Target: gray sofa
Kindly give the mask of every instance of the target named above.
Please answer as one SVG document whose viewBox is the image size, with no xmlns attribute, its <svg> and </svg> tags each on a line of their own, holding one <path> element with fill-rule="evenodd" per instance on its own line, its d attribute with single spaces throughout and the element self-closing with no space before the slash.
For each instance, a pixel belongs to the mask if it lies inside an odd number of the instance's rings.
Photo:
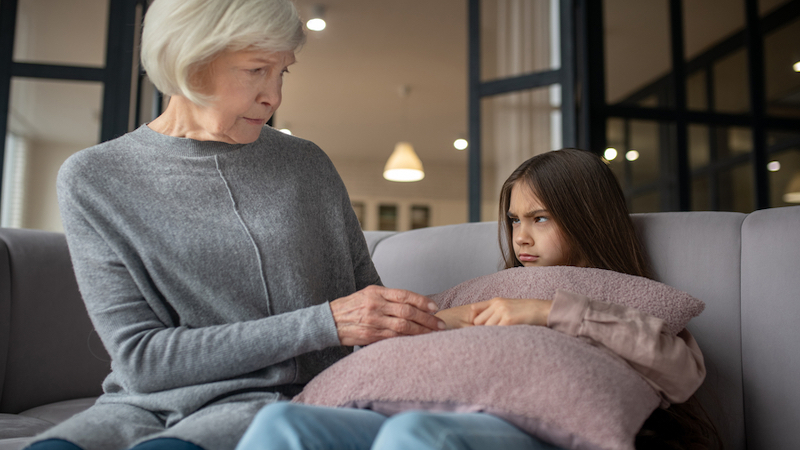
<svg viewBox="0 0 800 450">
<path fill-rule="evenodd" d="M 758 211 L 751 214 L 716 212 L 666 213 L 633 215 L 657 278 L 705 301 L 708 308 L 689 325 L 705 354 L 709 376 L 698 394 L 716 421 L 728 449 L 792 449 L 800 447 L 800 388 L 797 381 L 800 370 L 800 334 L 795 330 L 800 320 L 800 206 Z M 0 450 L 21 449 L 31 436 L 91 405 L 109 368 L 109 360 L 90 324 L 77 291 L 63 235 L 38 231 L 0 229 Z M 473 223 L 400 232 L 365 232 L 377 268 L 387 286 L 405 288 L 425 294 L 440 292 L 470 278 L 496 272 L 500 263 L 495 223 Z"/>
</svg>

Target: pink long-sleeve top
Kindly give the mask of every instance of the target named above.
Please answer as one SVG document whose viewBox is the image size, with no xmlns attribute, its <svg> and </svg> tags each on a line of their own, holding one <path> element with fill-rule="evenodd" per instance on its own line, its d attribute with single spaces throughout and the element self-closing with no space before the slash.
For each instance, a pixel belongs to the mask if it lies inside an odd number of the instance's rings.
<svg viewBox="0 0 800 450">
<path fill-rule="evenodd" d="M 690 332 L 684 329 L 676 335 L 672 334 L 663 320 L 643 313 L 636 309 L 625 306 L 595 301 L 584 295 L 560 290 L 555 294 L 548 320 L 548 327 L 560 332 L 587 340 L 590 344 L 603 346 L 625 360 L 658 392 L 662 399 L 662 408 L 668 407 L 670 403 L 683 403 L 697 390 L 704 380 L 706 373 L 702 352 Z"/>
</svg>

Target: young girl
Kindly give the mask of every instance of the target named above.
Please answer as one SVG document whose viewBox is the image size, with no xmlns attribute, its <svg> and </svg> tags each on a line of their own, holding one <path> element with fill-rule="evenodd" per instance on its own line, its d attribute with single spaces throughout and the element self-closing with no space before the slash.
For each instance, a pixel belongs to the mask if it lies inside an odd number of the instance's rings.
<svg viewBox="0 0 800 450">
<path fill-rule="evenodd" d="M 638 276 L 648 276 L 645 259 L 628 212 L 622 191 L 612 172 L 598 156 L 579 150 L 566 149 L 535 156 L 518 167 L 503 185 L 500 198 L 500 242 L 506 268 L 564 265 L 607 269 Z M 665 409 L 658 409 L 645 424 L 636 441 L 637 448 L 711 448 L 720 445 L 715 429 L 691 396 L 706 376 L 702 355 L 690 333 L 686 329 L 676 336 L 664 331 L 663 322 L 633 309 L 589 300 L 583 296 L 561 292 L 552 300 L 499 298 L 440 311 L 436 315 L 446 322 L 449 329 L 486 325 L 520 325 L 547 326 L 556 330 L 590 339 L 610 349 L 628 361 L 661 395 Z M 326 408 L 306 405 L 280 403 L 263 408 L 240 443 L 237 450 L 323 448 L 385 449 L 425 449 L 442 448 L 465 449 L 551 449 L 556 448 L 527 434 L 499 418 L 481 413 L 458 413 L 408 412 L 389 417 L 367 410 Z"/>
</svg>

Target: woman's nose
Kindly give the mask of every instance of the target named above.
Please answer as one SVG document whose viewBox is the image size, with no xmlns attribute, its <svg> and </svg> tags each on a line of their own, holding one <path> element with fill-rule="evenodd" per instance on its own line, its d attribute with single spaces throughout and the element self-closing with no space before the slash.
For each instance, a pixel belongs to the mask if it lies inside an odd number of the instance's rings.
<svg viewBox="0 0 800 450">
<path fill-rule="evenodd" d="M 275 110 L 280 105 L 282 96 L 281 89 L 282 88 L 280 80 L 265 80 L 260 87 L 259 93 L 258 102 L 272 106 Z"/>
</svg>

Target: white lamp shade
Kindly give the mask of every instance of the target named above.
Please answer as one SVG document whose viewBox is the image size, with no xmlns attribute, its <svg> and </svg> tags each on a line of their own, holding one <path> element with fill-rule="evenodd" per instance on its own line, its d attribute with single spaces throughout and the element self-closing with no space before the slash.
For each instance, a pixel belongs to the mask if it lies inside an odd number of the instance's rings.
<svg viewBox="0 0 800 450">
<path fill-rule="evenodd" d="M 800 172 L 796 172 L 793 176 L 783 197 L 784 202 L 789 203 L 800 203 Z"/>
<path fill-rule="evenodd" d="M 405 182 L 410 182 L 422 180 L 425 176 L 421 160 L 416 154 L 411 144 L 407 142 L 398 142 L 395 147 L 385 166 L 383 175 L 385 179 L 390 181 Z"/>
</svg>

